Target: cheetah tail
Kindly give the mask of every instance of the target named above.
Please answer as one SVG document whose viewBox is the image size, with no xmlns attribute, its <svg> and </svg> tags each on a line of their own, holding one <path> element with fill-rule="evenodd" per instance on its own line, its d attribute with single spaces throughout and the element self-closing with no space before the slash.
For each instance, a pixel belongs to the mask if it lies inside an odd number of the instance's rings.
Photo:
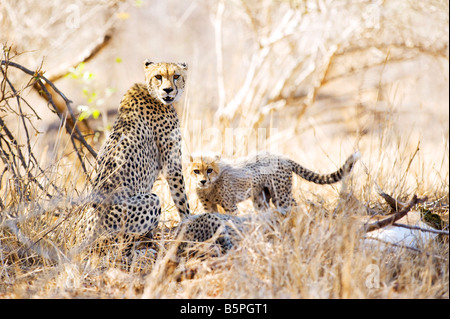
<svg viewBox="0 0 450 319">
<path fill-rule="evenodd" d="M 318 184 L 332 184 L 337 182 L 350 173 L 353 167 L 356 162 L 362 155 L 358 151 L 351 155 L 340 169 L 330 174 L 319 174 L 311 171 L 303 167 L 297 163 L 293 161 L 291 161 L 293 165 L 292 166 L 293 172 L 305 179 L 311 182 Z"/>
</svg>

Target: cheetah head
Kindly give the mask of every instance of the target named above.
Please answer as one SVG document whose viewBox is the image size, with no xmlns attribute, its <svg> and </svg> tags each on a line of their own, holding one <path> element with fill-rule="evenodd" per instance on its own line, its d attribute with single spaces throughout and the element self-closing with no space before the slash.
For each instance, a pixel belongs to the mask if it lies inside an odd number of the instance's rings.
<svg viewBox="0 0 450 319">
<path fill-rule="evenodd" d="M 151 95 L 166 105 L 171 104 L 178 100 L 184 91 L 186 74 L 188 68 L 186 63 L 156 63 L 146 60 L 144 63 L 145 77 L 148 90 Z"/>
<path fill-rule="evenodd" d="M 196 183 L 196 187 L 200 189 L 205 189 L 211 187 L 212 185 L 220 175 L 220 170 L 219 165 L 220 155 L 205 156 L 207 155 L 201 155 L 199 156 L 190 157 L 190 173 L 192 177 Z"/>
</svg>

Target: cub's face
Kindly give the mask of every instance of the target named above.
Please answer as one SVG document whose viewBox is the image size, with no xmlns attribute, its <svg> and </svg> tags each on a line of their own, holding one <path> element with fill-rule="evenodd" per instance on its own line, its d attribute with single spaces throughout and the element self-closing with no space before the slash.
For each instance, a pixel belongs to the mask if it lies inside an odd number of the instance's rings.
<svg viewBox="0 0 450 319">
<path fill-rule="evenodd" d="M 156 98 L 164 104 L 171 104 L 179 99 L 184 90 L 186 74 L 188 68 L 186 63 L 154 63 L 147 60 L 144 63 L 145 77 L 148 90 L 151 95 Z"/>
<path fill-rule="evenodd" d="M 219 162 L 219 156 L 213 157 L 199 156 L 201 157 L 197 157 L 191 158 L 190 173 L 192 177 L 196 183 L 196 187 L 200 189 L 205 189 L 211 187 L 216 180 L 219 176 L 220 172 L 219 165 L 218 160 Z"/>
</svg>

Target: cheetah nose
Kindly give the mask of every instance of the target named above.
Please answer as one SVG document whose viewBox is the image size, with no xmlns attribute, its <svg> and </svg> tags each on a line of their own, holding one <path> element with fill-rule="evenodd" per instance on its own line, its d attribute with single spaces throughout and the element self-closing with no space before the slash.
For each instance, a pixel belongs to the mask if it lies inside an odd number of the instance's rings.
<svg viewBox="0 0 450 319">
<path fill-rule="evenodd" d="M 199 182 L 201 182 L 203 186 L 206 182 L 206 180 L 202 180 Z"/>
<path fill-rule="evenodd" d="M 169 88 L 171 87 L 167 88 L 162 89 L 168 94 L 173 91 L 173 88 Z"/>
</svg>

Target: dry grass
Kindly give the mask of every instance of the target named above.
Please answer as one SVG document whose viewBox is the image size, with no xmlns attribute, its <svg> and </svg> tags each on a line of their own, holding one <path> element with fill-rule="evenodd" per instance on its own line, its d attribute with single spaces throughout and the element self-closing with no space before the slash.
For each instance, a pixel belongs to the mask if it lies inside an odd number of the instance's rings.
<svg viewBox="0 0 450 319">
<path fill-rule="evenodd" d="M 229 156 L 242 156 L 257 150 L 269 150 L 288 155 L 310 169 L 321 172 L 334 171 L 356 148 L 363 154 L 349 180 L 332 186 L 319 186 L 294 178 L 294 195 L 300 206 L 286 218 L 268 219 L 260 215 L 249 226 L 251 230 L 243 235 L 241 244 L 224 256 L 184 261 L 174 269 L 170 256 L 172 246 L 169 235 L 157 240 L 151 249 L 141 249 L 127 264 L 112 251 L 104 257 L 78 251 L 71 238 L 76 232 L 80 199 L 89 192 L 85 177 L 64 131 L 35 138 L 30 148 L 45 172 L 45 177 L 34 167 L 29 168 L 45 187 L 41 189 L 23 177 L 23 184 L 17 184 L 9 171 L 0 166 L 0 199 L 3 206 L 0 233 L 0 298 L 363 298 L 449 298 L 448 236 L 421 243 L 416 250 L 367 246 L 357 220 L 366 213 L 365 205 L 386 213 L 389 209 L 376 192 L 375 183 L 392 195 L 406 201 L 414 195 L 427 196 L 431 206 L 418 206 L 417 211 L 439 215 L 443 229 L 448 227 L 449 177 L 448 116 L 448 28 L 448 1 L 430 1 L 419 3 L 388 1 L 375 5 L 371 2 L 267 1 L 193 2 L 191 12 L 177 28 L 198 29 L 201 15 L 213 21 L 214 40 L 207 43 L 214 56 L 186 55 L 191 68 L 185 100 L 178 106 L 185 143 L 184 157 L 195 151 L 217 151 Z M 178 216 L 165 181 L 158 181 L 153 189 L 163 201 L 162 227 L 177 225 Z M 187 180 L 189 200 L 195 214 L 201 211 L 191 184 Z M 1 117 L 14 124 L 18 115 L 7 111 L 1 103 Z M 47 192 L 61 190 L 63 195 L 45 205 Z M 242 214 L 252 212 L 251 203 L 245 202 L 239 205 Z M 17 125 L 16 138 L 23 138 L 23 127 Z M 26 201 L 19 185 L 27 185 L 28 196 Z M 31 100 L 31 92 L 24 89 L 21 96 Z M 168 6 L 176 11 L 177 3 L 170 0 Z M 48 213 L 56 207 L 59 214 Z"/>
</svg>

